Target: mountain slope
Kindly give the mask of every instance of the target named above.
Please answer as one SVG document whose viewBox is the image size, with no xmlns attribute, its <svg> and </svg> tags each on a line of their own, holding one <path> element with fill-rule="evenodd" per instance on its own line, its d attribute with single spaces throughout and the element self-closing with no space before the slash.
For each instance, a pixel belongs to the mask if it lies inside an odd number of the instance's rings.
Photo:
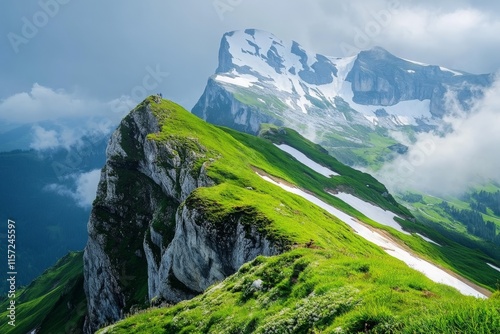
<svg viewBox="0 0 500 334">
<path fill-rule="evenodd" d="M 409 268 L 378 253 L 349 253 L 350 246 L 342 252 L 325 249 L 318 250 L 302 248 L 271 258 L 260 257 L 245 265 L 234 275 L 222 282 L 211 286 L 203 295 L 171 307 L 154 309 L 130 317 L 99 332 L 105 333 L 325 333 L 495 333 L 500 323 L 499 302 L 498 295 L 487 301 L 462 296 L 447 288 L 431 282 L 427 279 L 414 274 Z"/>
<path fill-rule="evenodd" d="M 211 123 L 226 126 L 249 133 L 258 133 L 261 123 L 271 123 L 291 127 L 326 147 L 332 155 L 351 165 L 379 164 L 398 152 L 398 142 L 390 136 L 388 130 L 408 134 L 435 129 L 444 124 L 442 118 L 446 111 L 446 103 L 449 93 L 456 95 L 460 103 L 466 110 L 472 97 L 482 96 L 481 89 L 490 85 L 492 81 L 491 75 L 476 75 L 401 59 L 378 47 L 371 50 L 360 52 L 357 56 L 345 58 L 330 57 L 308 51 L 295 42 L 284 41 L 269 33 L 253 29 L 226 33 L 222 39 L 219 54 L 219 66 L 215 73 L 208 81 L 207 87 L 192 112 Z"/>
<path fill-rule="evenodd" d="M 269 142 L 260 148 L 271 151 L 266 158 L 260 152 L 247 148 L 229 134 L 200 120 L 171 102 L 156 103 L 150 98 L 137 107 L 122 123 L 113 136 L 107 150 L 108 159 L 102 174 L 98 192 L 89 223 L 89 240 L 85 254 L 86 291 L 89 298 L 90 327 L 103 322 L 116 320 L 133 307 L 142 307 L 154 297 L 176 302 L 202 292 L 211 283 L 235 272 L 241 264 L 260 254 L 276 254 L 290 243 L 288 236 L 283 239 L 279 230 L 267 228 L 270 219 L 262 219 L 260 228 L 252 233 L 260 236 L 249 245 L 246 236 L 254 227 L 248 227 L 248 218 L 259 214 L 258 203 L 251 207 L 243 201 L 240 206 L 231 203 L 232 210 L 220 208 L 216 218 L 235 221 L 238 227 L 226 248 L 220 249 L 207 240 L 205 247 L 199 244 L 205 240 L 192 240 L 192 235 L 181 233 L 180 228 L 193 228 L 204 237 L 218 239 L 225 231 L 217 229 L 207 235 L 192 222 L 207 219 L 197 207 L 204 203 L 204 197 L 198 198 L 202 191 L 194 191 L 197 187 L 220 185 L 212 190 L 231 193 L 244 191 L 245 198 L 257 193 L 246 189 L 268 188 L 250 167 L 256 167 L 288 180 L 294 179 L 322 192 L 324 180 L 304 169 L 301 164 L 295 163 L 296 168 L 287 170 L 268 163 L 268 157 L 273 156 L 281 166 L 289 165 L 288 158 Z M 359 184 L 361 197 L 374 198 L 388 208 L 403 211 L 391 197 L 382 197 L 388 190 L 372 178 L 359 172 L 352 171 L 373 187 L 369 188 L 348 177 L 327 181 L 332 189 L 342 185 Z M 202 251 L 181 249 L 178 245 L 197 242 Z M 233 258 L 232 262 L 219 265 L 210 265 L 210 261 L 224 262 L 225 257 Z M 208 263 L 204 251 L 213 256 Z M 186 264 L 194 261 L 193 268 Z M 207 202 L 212 204 L 211 194 Z M 262 197 L 261 203 L 268 202 Z M 118 261 L 125 258 L 129 261 Z"/>
<path fill-rule="evenodd" d="M 445 262 L 435 246 L 414 235 L 406 234 L 373 220 L 331 193 L 348 193 L 367 203 L 372 203 L 403 218 L 412 219 L 411 215 L 390 196 L 384 186 L 370 176 L 343 165 L 325 153 L 324 149 L 305 140 L 292 130 L 271 128 L 264 134 L 275 142 L 207 124 L 174 103 L 149 97 L 126 117 L 113 135 L 107 150 L 107 158 L 89 223 L 89 238 L 84 257 L 84 273 L 89 315 L 84 329 L 88 332 L 153 303 L 176 303 L 202 293 L 210 286 L 237 272 L 240 266 L 257 258 L 265 262 L 259 255 L 273 256 L 269 261 L 285 261 L 277 267 L 286 272 L 268 284 L 283 282 L 283 298 L 287 298 L 305 265 L 297 264 L 298 272 L 293 274 L 295 261 L 288 258 L 309 257 L 321 276 L 326 277 L 333 258 L 343 264 L 360 263 L 359 273 L 365 274 L 373 268 L 381 267 L 363 291 L 375 291 L 381 280 L 393 278 L 404 281 L 401 285 L 414 287 L 407 301 L 410 305 L 415 292 L 425 298 L 429 293 L 468 303 L 456 290 L 436 284 L 389 255 L 379 247 L 367 242 L 339 219 L 306 200 L 279 188 L 263 179 L 259 174 L 305 189 L 313 196 L 340 209 L 365 224 L 373 225 L 376 231 L 388 231 L 393 241 L 405 246 L 427 259 L 432 259 L 448 268 L 455 268 Z M 322 175 L 281 150 L 283 142 L 294 147 L 338 175 L 331 177 Z M 315 279 L 307 280 L 301 299 L 321 286 Z M 466 273 L 474 269 L 468 264 L 455 270 Z M 471 274 L 477 283 L 488 284 L 484 278 Z M 401 220 L 405 227 L 410 229 L 418 224 Z M 281 308 L 275 304 L 268 312 L 279 313 Z M 357 283 L 347 293 L 356 297 Z M 328 282 L 316 292 L 329 290 Z M 488 257 L 475 252 L 473 258 Z M 495 274 L 489 273 L 484 276 L 490 278 Z M 171 327 L 174 332 L 181 327 Z M 281 294 L 281 287 L 274 293 Z M 381 295 L 373 295 L 375 301 Z M 478 304 L 482 308 L 489 304 Z"/>
<path fill-rule="evenodd" d="M 7 321 L 1 321 L 0 326 L 0 333 L 28 333 L 36 329 L 36 333 L 82 333 L 83 324 L 86 311 L 86 302 L 83 290 L 83 269 L 82 252 L 68 253 L 53 266 L 47 270 L 29 285 L 18 290 L 16 296 L 16 316 L 15 327 L 9 325 Z M 5 297 L 0 300 L 1 311 L 0 315 L 3 320 L 7 319 L 8 312 L 3 311 L 9 306 L 10 300 Z"/>
</svg>

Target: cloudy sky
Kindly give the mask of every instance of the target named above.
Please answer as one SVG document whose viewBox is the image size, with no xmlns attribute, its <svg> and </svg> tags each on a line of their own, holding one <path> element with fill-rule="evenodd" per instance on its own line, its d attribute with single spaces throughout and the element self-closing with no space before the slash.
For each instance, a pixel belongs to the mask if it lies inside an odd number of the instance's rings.
<svg viewBox="0 0 500 334">
<path fill-rule="evenodd" d="M 31 131 L 31 148 L 41 150 L 78 144 L 82 136 L 91 133 L 104 133 L 114 127 L 124 114 L 147 95 L 159 92 L 190 110 L 203 92 L 207 79 L 215 72 L 220 39 L 225 32 L 239 29 L 254 28 L 270 31 L 281 39 L 295 40 L 312 51 L 333 56 L 346 56 L 363 49 L 380 46 L 400 57 L 475 73 L 494 73 L 500 68 L 500 2 L 463 0 L 421 1 L 397 0 L 360 0 L 356 1 L 334 0 L 194 0 L 172 1 L 150 0 L 137 1 L 127 0 L 88 1 L 68 0 L 4 0 L 0 6 L 0 134 L 16 126 L 29 124 Z"/>
<path fill-rule="evenodd" d="M 0 6 L 0 122 L 15 122 L 56 118 L 66 114 L 117 113 L 116 99 L 140 96 L 144 78 L 152 71 L 159 73 L 157 81 L 150 81 L 148 93 L 160 92 L 190 109 L 202 93 L 207 79 L 217 67 L 217 55 L 220 39 L 224 32 L 238 29 L 255 28 L 269 31 L 283 39 L 296 40 L 305 47 L 331 56 L 341 56 L 357 48 L 368 48 L 378 45 L 401 57 L 476 73 L 494 72 L 499 68 L 500 38 L 500 4 L 495 1 L 437 1 L 373 0 L 367 1 L 307 0 L 194 0 L 172 1 L 148 0 L 138 1 L 126 0 L 88 1 L 68 0 L 4 0 Z"/>
</svg>

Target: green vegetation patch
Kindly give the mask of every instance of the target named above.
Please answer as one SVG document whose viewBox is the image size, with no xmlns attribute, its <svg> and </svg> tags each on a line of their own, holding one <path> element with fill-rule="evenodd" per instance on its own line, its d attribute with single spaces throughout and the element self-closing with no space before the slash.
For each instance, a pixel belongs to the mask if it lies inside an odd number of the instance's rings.
<svg viewBox="0 0 500 334">
<path fill-rule="evenodd" d="M 169 308 L 152 309 L 133 316 L 105 329 L 101 333 L 310 333 L 420 333 L 446 332 L 446 325 L 455 332 L 472 333 L 476 332 L 493 333 L 500 318 L 500 301 L 496 298 L 486 301 L 460 295 L 456 290 L 434 283 L 421 274 L 417 274 L 401 262 L 389 257 L 375 254 L 354 258 L 345 254 L 324 250 L 300 248 L 281 255 L 269 258 L 259 257 L 241 267 L 236 274 L 206 290 L 204 294 Z"/>
<path fill-rule="evenodd" d="M 60 332 L 66 331 L 71 332 L 82 328 L 86 310 L 86 300 L 83 291 L 83 252 L 72 252 L 62 258 L 52 267 L 48 269 L 28 286 L 17 291 L 16 298 L 16 318 L 15 327 L 10 326 L 7 321 L 7 310 L 10 300 L 5 297 L 0 300 L 1 319 L 0 328 L 0 333 L 26 333 L 39 327 L 38 333 L 52 333 L 55 327 Z"/>
</svg>

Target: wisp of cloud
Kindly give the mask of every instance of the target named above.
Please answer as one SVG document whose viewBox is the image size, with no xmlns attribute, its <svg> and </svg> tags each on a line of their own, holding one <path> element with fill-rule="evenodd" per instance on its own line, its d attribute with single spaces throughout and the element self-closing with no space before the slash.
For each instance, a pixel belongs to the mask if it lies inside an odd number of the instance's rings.
<svg viewBox="0 0 500 334">
<path fill-rule="evenodd" d="M 472 186 L 493 182 L 500 182 L 500 156 L 499 152 L 500 138 L 500 78 L 497 77 L 492 86 L 484 92 L 484 97 L 472 102 L 472 108 L 466 114 L 452 96 L 447 101 L 448 116 L 445 120 L 451 127 L 452 131 L 444 135 L 433 133 L 420 133 L 415 143 L 410 146 L 408 153 L 387 164 L 377 173 L 377 177 L 383 181 L 392 191 L 398 191 L 415 190 L 438 195 L 457 195 L 466 191 Z"/>
</svg>

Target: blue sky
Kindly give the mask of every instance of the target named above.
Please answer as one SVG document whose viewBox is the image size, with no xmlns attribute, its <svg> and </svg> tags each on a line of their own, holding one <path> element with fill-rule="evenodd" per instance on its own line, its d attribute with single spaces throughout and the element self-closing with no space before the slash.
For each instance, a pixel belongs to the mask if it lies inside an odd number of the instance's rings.
<svg viewBox="0 0 500 334">
<path fill-rule="evenodd" d="M 255 28 L 270 31 L 280 38 L 296 40 L 305 47 L 327 55 L 343 56 L 351 49 L 369 48 L 378 45 L 401 57 L 476 73 L 496 72 L 500 64 L 497 56 L 500 52 L 500 6 L 494 1 L 432 1 L 380 0 L 369 1 L 303 0 L 251 0 L 164 1 L 156 0 L 133 1 L 129 0 L 86 1 L 72 0 L 4 0 L 0 6 L 0 132 L 7 127 L 31 122 L 58 121 L 62 129 L 83 121 L 104 131 L 111 127 L 144 95 L 158 92 L 190 109 L 201 95 L 208 78 L 216 70 L 219 41 L 224 32 L 238 29 Z"/>
</svg>

